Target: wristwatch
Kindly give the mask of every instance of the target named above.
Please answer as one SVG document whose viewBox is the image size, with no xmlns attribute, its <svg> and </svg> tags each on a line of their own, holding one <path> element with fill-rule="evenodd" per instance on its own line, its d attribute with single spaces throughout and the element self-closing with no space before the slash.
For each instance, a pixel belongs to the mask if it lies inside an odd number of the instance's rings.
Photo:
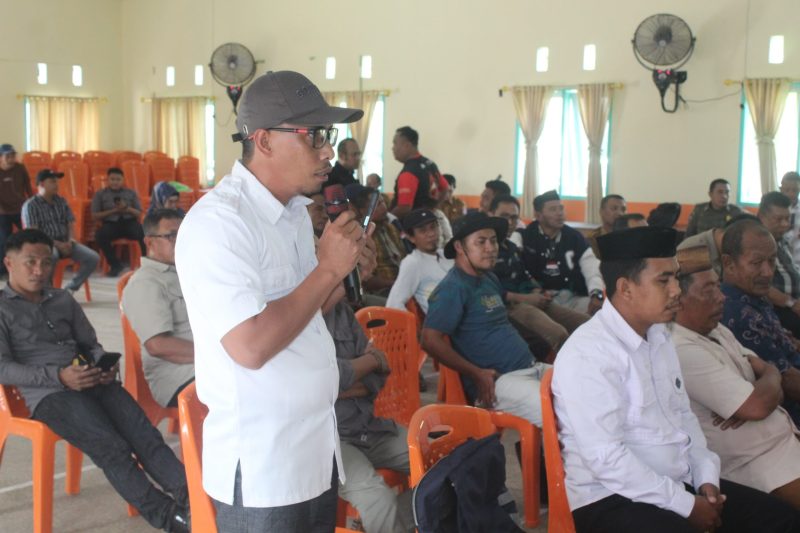
<svg viewBox="0 0 800 533">
<path fill-rule="evenodd" d="M 602 290 L 596 289 L 592 290 L 589 294 L 590 298 L 595 298 L 600 301 L 602 302 L 604 299 L 604 295 Z"/>
</svg>

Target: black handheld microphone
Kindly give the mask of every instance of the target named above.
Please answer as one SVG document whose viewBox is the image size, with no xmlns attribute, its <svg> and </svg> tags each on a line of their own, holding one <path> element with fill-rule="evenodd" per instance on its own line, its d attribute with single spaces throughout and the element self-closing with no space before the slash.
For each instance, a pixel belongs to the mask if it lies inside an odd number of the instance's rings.
<svg viewBox="0 0 800 533">
<path fill-rule="evenodd" d="M 339 215 L 347 210 L 349 204 L 343 186 L 339 184 L 335 184 L 324 188 L 325 205 L 327 213 L 331 222 L 335 221 Z M 363 305 L 363 296 L 358 268 L 357 266 L 343 281 L 346 292 L 346 296 L 348 301 L 351 305 L 359 307 Z"/>
</svg>

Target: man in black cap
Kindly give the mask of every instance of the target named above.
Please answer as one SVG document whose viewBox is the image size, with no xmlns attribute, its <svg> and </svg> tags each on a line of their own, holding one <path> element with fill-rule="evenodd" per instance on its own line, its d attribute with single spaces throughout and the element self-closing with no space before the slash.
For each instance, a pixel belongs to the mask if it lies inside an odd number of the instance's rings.
<svg viewBox="0 0 800 533">
<path fill-rule="evenodd" d="M 37 175 L 38 194 L 25 202 L 22 207 L 22 219 L 24 227 L 40 229 L 53 240 L 53 259 L 70 258 L 79 265 L 78 272 L 64 288 L 69 291 L 75 293 L 95 269 L 99 261 L 99 255 L 93 250 L 75 240 L 74 233 L 75 218 L 66 200 L 58 194 L 58 180 L 65 174 L 54 172 L 49 169 L 43 169 Z"/>
<path fill-rule="evenodd" d="M 534 198 L 535 221 L 521 231 L 523 243 L 523 256 L 527 270 L 541 285 L 543 289 L 554 293 L 554 302 L 580 312 L 592 314 L 599 309 L 603 301 L 603 283 L 599 270 L 599 261 L 581 233 L 565 224 L 564 208 L 557 191 L 551 190 Z"/>
<path fill-rule="evenodd" d="M 409 298 L 414 297 L 421 310 L 426 314 L 428 310 L 428 298 L 434 289 L 450 270 L 454 264 L 452 259 L 446 258 L 442 249 L 438 248 L 440 234 L 439 223 L 436 216 L 430 209 L 419 209 L 411 212 L 403 219 L 403 228 L 409 241 L 414 245 L 414 250 L 402 260 L 397 278 L 389 294 L 386 306 L 392 308 L 405 309 Z"/>
<path fill-rule="evenodd" d="M 664 323 L 672 321 L 679 308 L 678 264 L 675 255 L 676 231 L 670 228 L 642 227 L 613 232 L 598 238 L 608 299 L 599 312 L 568 339 L 556 358 L 552 388 L 566 478 L 567 495 L 578 533 L 608 531 L 620 532 L 765 531 L 795 531 L 799 523 L 794 511 L 786 504 L 753 489 L 720 479 L 720 458 L 708 449 L 700 426 L 690 407 L 673 342 Z"/>
<path fill-rule="evenodd" d="M 429 298 L 429 306 L 422 332 L 422 343 L 425 350 L 440 362 L 457 371 L 461 376 L 467 396 L 482 406 L 510 412 L 540 426 L 542 422 L 539 394 L 539 380 L 547 365 L 535 361 L 527 344 L 510 323 L 504 303 L 505 292 L 492 270 L 497 259 L 498 245 L 505 237 L 508 227 L 506 219 L 491 217 L 479 212 L 472 212 L 453 223 L 454 236 L 445 247 L 445 258 L 455 258 L 455 265 L 435 289 Z M 449 335 L 452 345 L 446 341 Z"/>
<path fill-rule="evenodd" d="M 354 122 L 362 117 L 363 111 L 329 106 L 316 86 L 301 73 L 282 71 L 263 74 L 249 85 L 239 106 L 234 139 L 242 142 L 242 156 L 227 176 L 192 208 L 180 228 L 176 246 L 176 264 L 195 340 L 195 366 L 198 397 L 210 408 L 203 426 L 203 486 L 215 502 L 218 531 L 332 532 L 335 520 L 338 471 L 342 472 L 334 409 L 339 383 L 333 340 L 321 316 L 343 293 L 342 281 L 359 262 L 367 234 L 348 210 L 324 228 L 315 255 L 314 234 L 306 206 L 311 200 L 306 196 L 319 190 L 328 178 L 337 131 L 333 124 Z"/>
<path fill-rule="evenodd" d="M 16 151 L 11 144 L 1 144 L 0 149 L 0 254 L 4 248 L 5 241 L 12 232 L 14 227 L 22 229 L 20 214 L 22 206 L 26 199 L 33 195 L 30 179 L 25 167 L 16 160 Z M 6 271 L 5 265 L 0 265 L 0 275 L 4 275 Z"/>
</svg>

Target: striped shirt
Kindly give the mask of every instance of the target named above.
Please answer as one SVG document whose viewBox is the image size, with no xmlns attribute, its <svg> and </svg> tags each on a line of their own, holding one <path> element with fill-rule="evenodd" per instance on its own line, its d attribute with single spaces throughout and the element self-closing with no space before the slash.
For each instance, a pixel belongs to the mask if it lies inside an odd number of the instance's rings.
<svg viewBox="0 0 800 533">
<path fill-rule="evenodd" d="M 793 259 L 791 250 L 787 242 L 782 239 L 777 239 L 777 261 L 772 283 L 775 288 L 795 299 L 800 298 L 800 273 Z"/>
<path fill-rule="evenodd" d="M 69 241 L 69 224 L 76 220 L 66 200 L 57 194 L 53 197 L 52 202 L 48 202 L 42 195 L 36 195 L 25 202 L 22 207 L 22 219 L 24 227 L 36 227 L 53 239 L 59 241 Z"/>
</svg>

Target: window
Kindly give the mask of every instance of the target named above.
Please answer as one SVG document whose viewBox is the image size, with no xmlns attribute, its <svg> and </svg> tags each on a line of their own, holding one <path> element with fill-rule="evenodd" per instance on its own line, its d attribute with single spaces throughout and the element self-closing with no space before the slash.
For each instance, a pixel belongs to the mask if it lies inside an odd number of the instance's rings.
<svg viewBox="0 0 800 533">
<path fill-rule="evenodd" d="M 215 105 L 214 101 L 209 99 L 205 106 L 205 169 L 206 183 L 210 186 L 214 184 L 215 180 L 215 157 L 214 153 L 215 141 Z"/>
<path fill-rule="evenodd" d="M 335 79 L 336 75 L 336 58 L 332 56 L 326 58 L 325 75 L 326 79 Z"/>
<path fill-rule="evenodd" d="M 203 65 L 195 65 L 194 74 L 194 82 L 195 86 L 202 86 L 204 83 L 204 69 Z"/>
<path fill-rule="evenodd" d="M 24 100 L 26 151 L 37 150 L 49 152 L 68 150 L 82 153 L 89 150 L 96 150 L 100 147 L 99 122 L 100 101 L 96 98 L 33 96 L 26 96 Z"/>
<path fill-rule="evenodd" d="M 549 102 L 543 130 L 538 142 L 538 178 L 540 191 L 557 190 L 562 197 L 586 198 L 587 192 L 589 145 L 580 116 L 577 89 L 561 89 L 554 92 Z M 522 195 L 524 186 L 524 172 L 527 153 L 522 130 L 517 123 L 516 133 L 515 194 Z M 611 126 L 609 121 L 606 125 L 602 148 L 601 162 L 602 170 L 602 189 L 606 192 L 608 180 L 608 162 L 609 140 Z"/>
<path fill-rule="evenodd" d="M 41 85 L 46 85 L 48 82 L 48 69 L 46 63 L 37 63 L 37 83 Z"/>
<path fill-rule="evenodd" d="M 793 84 L 787 97 L 782 117 L 774 141 L 775 146 L 777 178 L 781 178 L 785 172 L 800 169 L 800 84 Z M 743 107 L 741 121 L 742 134 L 740 152 L 739 185 L 739 202 L 747 204 L 758 204 L 762 196 L 758 151 L 755 132 L 747 100 L 743 98 Z"/>
<path fill-rule="evenodd" d="M 175 67 L 173 66 L 167 66 L 166 69 L 166 86 L 171 87 L 175 85 Z"/>
<path fill-rule="evenodd" d="M 72 65 L 72 84 L 76 87 L 81 87 L 83 84 L 82 66 L 78 65 Z"/>
<path fill-rule="evenodd" d="M 367 142 L 365 147 L 361 147 L 362 151 L 361 170 L 364 177 L 374 172 L 383 178 L 383 156 L 384 134 L 385 112 L 385 99 L 382 95 L 376 103 L 374 109 L 370 122 Z M 337 152 L 338 145 L 343 139 L 351 137 L 351 131 L 348 124 L 336 124 L 338 131 L 337 144 L 333 147 L 335 155 Z M 339 107 L 347 107 L 345 102 L 343 101 L 338 103 Z"/>
</svg>

